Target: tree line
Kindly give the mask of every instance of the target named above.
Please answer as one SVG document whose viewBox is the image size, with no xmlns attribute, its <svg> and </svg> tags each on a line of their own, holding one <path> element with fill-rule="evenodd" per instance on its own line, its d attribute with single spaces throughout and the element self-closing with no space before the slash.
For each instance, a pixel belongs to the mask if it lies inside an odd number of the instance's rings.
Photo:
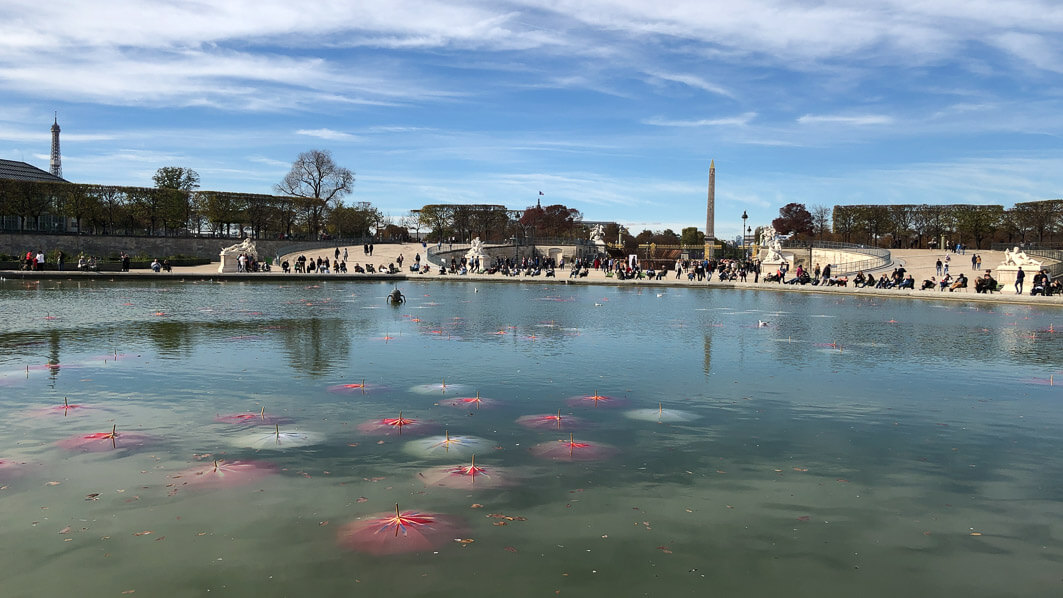
<svg viewBox="0 0 1063 598">
<path fill-rule="evenodd" d="M 962 243 L 979 249 L 991 243 L 1055 243 L 1063 239 L 1063 199 L 1018 203 L 1008 210 L 1000 205 L 942 205 L 920 204 L 876 205 L 839 205 L 829 209 L 823 206 L 812 206 L 810 210 L 804 204 L 792 203 L 780 208 L 780 216 L 771 224 L 780 234 L 791 234 L 798 239 L 818 239 L 896 248 L 921 248 L 936 247 L 944 238 L 949 244 Z"/>
</svg>

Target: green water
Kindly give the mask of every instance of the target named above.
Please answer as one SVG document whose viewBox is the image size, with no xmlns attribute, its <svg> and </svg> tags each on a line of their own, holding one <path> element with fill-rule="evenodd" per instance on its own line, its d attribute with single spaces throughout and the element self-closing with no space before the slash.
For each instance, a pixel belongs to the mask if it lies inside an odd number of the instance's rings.
<svg viewBox="0 0 1063 598">
<path fill-rule="evenodd" d="M 394 309 L 383 300 L 392 287 L 380 284 L 142 284 L 0 281 L 0 459 L 16 465 L 0 468 L 0 594 L 7 596 L 119 596 L 126 592 L 150 596 L 456 596 L 854 596 L 1031 596 L 1063 593 L 1063 459 L 1059 450 L 1063 420 L 1063 310 L 724 290 L 403 282 L 408 304 Z M 416 435 L 372 436 L 358 426 L 399 414 L 490 441 L 475 463 L 505 473 L 506 487 L 451 489 L 425 483 L 432 469 L 469 461 L 413 455 L 406 446 Z M 407 509 L 453 516 L 462 528 L 430 551 L 381 556 L 341 548 L 342 526 L 393 509 Z M 568 438 L 568 431 L 525 429 L 517 417 L 558 412 L 588 422 L 575 439 L 615 447 L 615 455 L 594 462 L 539 459 L 531 447 Z M 215 422 L 217 415 L 261 410 L 289 421 L 281 430 L 321 435 L 320 444 L 276 450 L 237 447 L 253 429 Z M 276 472 L 244 485 L 197 489 L 174 475 L 191 467 L 208 468 L 215 459 L 269 462 Z M 150 437 L 143 447 L 89 453 L 64 449 L 58 441 L 112 429 Z M 630 419 L 635 409 L 679 409 L 687 414 L 674 424 Z M 478 394 L 498 403 L 478 410 L 442 406 L 439 401 Z M 570 397 L 597 394 L 627 401 L 622 407 L 569 405 Z M 66 415 L 40 412 L 64 401 L 89 407 Z M 421 394 L 415 387 L 446 381 L 447 393 Z M 333 392 L 331 386 L 364 382 L 368 391 Z"/>
</svg>

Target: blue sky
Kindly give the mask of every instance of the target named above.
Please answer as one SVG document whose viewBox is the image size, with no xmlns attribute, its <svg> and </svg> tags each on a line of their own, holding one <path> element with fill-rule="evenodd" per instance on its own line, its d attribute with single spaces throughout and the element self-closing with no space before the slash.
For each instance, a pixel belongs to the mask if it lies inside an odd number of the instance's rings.
<svg viewBox="0 0 1063 598">
<path fill-rule="evenodd" d="M 65 178 L 78 182 L 148 185 L 159 166 L 186 166 L 199 171 L 204 189 L 270 193 L 300 151 L 328 148 L 358 179 L 349 201 L 369 201 L 396 219 L 426 203 L 496 203 L 522 209 L 538 198 L 580 209 L 588 220 L 618 220 L 637 230 L 703 226 L 708 161 L 717 165 L 716 234 L 725 239 L 738 235 L 744 209 L 752 226 L 767 224 L 787 202 L 827 205 L 854 203 L 1001 203 L 1063 197 L 1063 4 L 1049 0 L 713 1 L 579 0 L 413 2 L 405 1 L 164 1 L 52 2 L 0 0 L 0 156 L 47 167 L 52 113 L 59 112 Z"/>
</svg>

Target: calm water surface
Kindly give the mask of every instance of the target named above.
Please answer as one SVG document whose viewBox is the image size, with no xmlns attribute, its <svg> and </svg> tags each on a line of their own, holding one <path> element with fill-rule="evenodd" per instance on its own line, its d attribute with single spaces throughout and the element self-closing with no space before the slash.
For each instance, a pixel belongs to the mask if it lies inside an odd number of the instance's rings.
<svg viewBox="0 0 1063 598">
<path fill-rule="evenodd" d="M 403 282 L 408 304 L 394 309 L 383 302 L 391 285 L 322 282 L 318 285 L 174 283 L 146 284 L 0 281 L 0 533 L 0 587 L 4 596 L 161 596 L 391 595 L 396 596 L 898 596 L 1031 596 L 1063 593 L 1063 431 L 1063 310 L 724 290 Z M 406 509 L 454 516 L 460 527 L 431 550 L 382 557 L 342 547 L 343 526 L 389 510 Z M 509 485 L 444 488 L 431 483 L 436 468 L 468 464 L 468 457 L 426 454 L 410 446 L 417 432 L 375 436 L 358 426 L 402 414 L 451 433 L 485 438 L 475 460 Z M 242 448 L 247 435 L 277 430 L 215 422 L 217 415 L 262 411 L 282 420 L 280 432 L 315 434 L 321 442 L 303 447 Z M 271 464 L 274 472 L 241 485 L 195 486 L 185 469 L 209 469 L 216 458 Z M 583 419 L 576 441 L 613 446 L 614 454 L 590 462 L 540 458 L 532 448 L 568 439 L 567 422 Z M 113 429 L 147 436 L 143 446 L 92 453 L 62 448 L 63 439 Z M 515 423 L 521 416 L 559 413 L 564 429 L 531 429 Z M 496 403 L 480 409 L 445 407 L 443 400 L 477 395 Z M 631 419 L 639 409 L 682 411 L 669 421 Z M 571 405 L 570 398 L 598 394 L 611 401 Z M 63 401 L 87 407 L 48 413 Z M 365 381 L 368 389 L 333 389 Z"/>
</svg>

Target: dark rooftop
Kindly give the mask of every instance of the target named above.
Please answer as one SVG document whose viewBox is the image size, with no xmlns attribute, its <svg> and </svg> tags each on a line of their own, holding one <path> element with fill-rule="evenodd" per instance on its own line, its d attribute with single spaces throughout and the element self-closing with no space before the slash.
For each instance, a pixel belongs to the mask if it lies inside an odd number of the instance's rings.
<svg viewBox="0 0 1063 598">
<path fill-rule="evenodd" d="M 0 159 L 0 179 L 27 181 L 54 182 L 69 182 L 64 179 L 55 176 L 48 172 L 24 162 Z"/>
</svg>

